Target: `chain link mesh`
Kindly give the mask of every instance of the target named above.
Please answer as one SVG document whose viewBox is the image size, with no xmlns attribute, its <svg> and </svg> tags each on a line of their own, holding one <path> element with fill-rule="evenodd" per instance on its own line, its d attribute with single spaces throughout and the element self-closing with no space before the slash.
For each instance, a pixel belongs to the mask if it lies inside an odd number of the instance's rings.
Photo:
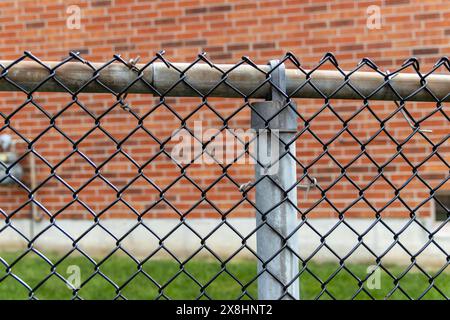
<svg viewBox="0 0 450 320">
<path fill-rule="evenodd" d="M 266 268 L 245 277 L 230 265 L 244 252 L 264 264 L 251 240 L 263 225 L 252 226 L 249 232 L 243 233 L 233 222 L 232 217 L 254 217 L 255 213 L 265 215 L 271 212 L 259 212 L 254 197 L 255 186 L 261 181 L 254 181 L 253 165 L 237 165 L 242 157 L 251 157 L 250 143 L 235 135 L 243 150 L 228 163 L 214 162 L 209 167 L 197 170 L 196 161 L 205 155 L 215 160 L 208 147 L 223 133 L 237 127 L 248 127 L 255 92 L 267 84 L 278 91 L 271 78 L 272 71 L 266 72 L 246 56 L 226 72 L 202 54 L 182 71 L 160 52 L 144 66 L 132 65 L 117 55 L 98 69 L 75 52 L 52 68 L 29 52 L 9 65 L 2 66 L 0 78 L 16 88 L 14 92 L 3 93 L 1 117 L 5 120 L 0 132 L 12 135 L 17 142 L 17 160 L 0 163 L 5 173 L 0 183 L 9 179 L 16 191 L 11 194 L 2 191 L 0 236 L 11 232 L 27 245 L 17 255 L 0 257 L 4 272 L 0 273 L 0 292 L 12 278 L 9 285 L 24 288 L 30 299 L 39 299 L 39 289 L 53 278 L 70 287 L 71 299 L 83 299 L 82 289 L 98 276 L 113 289 L 115 299 L 130 298 L 123 292 L 135 278 L 143 277 L 142 286 L 155 286 L 158 293 L 153 298 L 173 298 L 166 290 L 178 277 L 184 277 L 197 288 L 197 299 L 213 299 L 209 289 L 220 276 L 228 277 L 241 288 L 235 299 L 258 298 L 252 288 Z M 398 70 L 383 72 L 370 59 L 365 59 L 351 72 L 342 70 L 334 56 L 328 53 L 313 69 L 305 70 L 293 54 L 288 53 L 279 62 L 304 74 L 307 79 L 295 91 L 285 95 L 285 108 L 292 108 L 295 93 L 310 85 L 321 98 L 297 100 L 298 127 L 292 140 L 285 144 L 287 151 L 277 158 L 293 157 L 297 166 L 297 183 L 286 190 L 278 184 L 286 196 L 276 207 L 289 200 L 286 193 L 307 184 L 309 191 L 299 191 L 297 210 L 300 221 L 288 237 L 280 236 L 285 244 L 273 257 L 288 249 L 300 260 L 299 272 L 290 283 L 281 283 L 285 291 L 298 278 L 303 291 L 303 277 L 310 277 L 319 286 L 312 298 L 337 298 L 336 292 L 328 288 L 344 272 L 356 289 L 349 298 L 376 298 L 366 285 L 375 271 L 364 274 L 355 271 L 350 261 L 364 251 L 369 262 L 386 274 L 391 289 L 383 297 L 389 298 L 400 292 L 403 298 L 423 298 L 432 290 L 441 298 L 448 299 L 448 286 L 441 287 L 437 280 L 447 272 L 450 258 L 447 247 L 439 235 L 449 226 L 449 209 L 438 195 L 449 186 L 449 118 L 444 106 L 446 97 L 438 99 L 426 84 L 431 75 L 450 71 L 448 59 L 442 58 L 428 73 L 421 73 L 417 59 L 408 59 Z M 383 87 L 389 87 L 399 99 L 387 102 L 371 101 L 371 95 L 363 96 L 352 81 L 353 73 L 364 70 L 382 75 L 385 80 Z M 48 71 L 48 76 L 30 91 L 9 78 L 14 68 L 27 60 L 35 61 Z M 56 76 L 56 71 L 68 62 L 79 62 L 92 68 L 92 78 L 74 92 Z M 122 92 L 116 92 L 99 80 L 102 70 L 113 64 L 123 64 L 132 69 L 136 76 Z M 162 62 L 179 73 L 179 78 L 166 92 L 160 92 L 144 78 L 144 72 L 156 62 Z M 220 82 L 212 84 L 209 93 L 203 93 L 190 83 L 185 73 L 198 64 L 207 64 L 222 74 Z M 75 253 L 88 260 L 92 269 L 78 288 L 57 268 Z M 229 73 L 243 64 L 265 74 L 265 80 L 255 85 L 252 92 L 245 94 L 228 78 Z M 187 132 L 202 148 L 185 165 L 173 158 L 173 133 Z M 131 259 L 134 269 L 125 281 L 117 281 L 102 268 L 117 252 Z M 101 229 L 113 242 L 113 247 L 100 259 L 80 244 L 94 230 Z M 45 265 L 46 276 L 30 284 L 15 269 L 28 255 L 35 255 Z M 312 75 L 322 69 L 339 71 L 344 77 L 342 85 L 332 94 L 321 93 Z M 398 73 L 411 72 L 420 77 L 421 87 L 406 97 L 400 96 L 390 82 Z M 157 279 L 144 265 L 163 253 L 178 265 L 178 270 L 164 279 Z M 220 265 L 211 278 L 205 279 L 189 271 L 188 264 L 203 253 Z M 37 243 L 55 229 L 70 243 L 70 249 L 59 254 L 49 253 Z M 210 240 L 225 227 L 241 244 L 227 255 L 217 253 Z M 35 159 L 41 177 L 34 186 L 15 175 L 13 168 L 31 157 Z M 125 243 L 139 228 L 155 241 L 152 249 L 139 257 Z M 181 228 L 186 229 L 185 242 L 195 241 L 195 249 L 181 258 L 166 242 Z M 401 282 L 413 269 L 422 277 L 424 287 L 418 296 L 412 297 Z M 31 207 L 40 212 L 43 227 L 32 235 L 19 222 L 30 218 L 24 211 Z M 330 240 L 341 227 L 353 240 L 348 251 L 336 248 Z M 326 250 L 329 263 L 335 263 L 331 274 L 318 274 L 314 259 Z M 418 259 L 431 248 L 441 257 L 438 267 L 430 271 Z M 199 118 L 218 130 L 206 138 L 197 136 L 192 124 Z M 107 218 L 125 218 L 133 222 L 121 235 L 109 226 Z M 72 218 L 88 221 L 89 226 L 77 235 L 70 234 L 66 223 Z M 49 80 L 55 80 L 61 88 L 53 101 L 39 90 Z M 387 258 L 396 250 L 401 250 L 402 273 L 393 273 Z M 381 227 L 389 244 L 382 248 L 373 249 L 373 230 Z M 171 98 L 171 91 L 179 85 L 190 87 L 197 97 Z M 204 233 L 196 229 L 196 219 L 215 216 L 216 224 Z M 173 217 L 178 221 L 167 231 L 156 230 L 151 221 Z M 352 89 L 360 99 L 346 102 L 333 97 L 344 87 Z M 403 237 L 411 231 L 423 233 L 425 241 L 412 248 Z M 238 98 L 213 98 L 214 89 L 224 85 L 232 89 Z M 127 92 L 138 82 L 155 95 L 135 95 Z M 75 120 L 64 123 L 63 116 L 76 109 L 82 121 L 89 121 L 89 127 Z M 427 91 L 434 102 L 410 102 L 411 97 L 422 91 Z M 317 240 L 309 251 L 303 248 L 303 230 Z M 92 82 L 104 90 L 100 97 L 83 91 Z M 440 221 L 429 223 L 433 206 L 438 206 L 443 213 Z M 301 249 L 298 253 L 287 245 L 289 238 L 298 235 Z M 83 193 L 95 193 L 98 204 L 83 201 Z M 57 190 L 51 197 L 38 198 L 45 188 Z M 119 176 L 124 163 L 133 168 L 126 177 Z M 316 222 L 325 218 L 332 222 L 325 229 L 317 226 Z M 39 118 L 41 124 L 31 136 L 27 130 Z M 399 218 L 401 228 L 394 229 L 387 218 Z M 132 151 L 147 141 L 149 146 L 135 156 Z M 360 218 L 368 223 L 362 227 L 354 227 L 353 222 Z M 136 124 L 131 128 L 121 125 L 126 117 Z M 51 202 L 60 196 L 65 198 L 57 209 Z M 64 150 L 54 154 L 45 149 L 47 145 Z M 297 155 L 289 152 L 289 144 L 297 144 Z M 142 195 L 140 203 L 128 194 Z M 104 168 L 114 162 L 113 167 L 105 175 Z M 95 191 L 100 184 L 110 191 Z M 84 165 L 85 171 L 79 171 L 76 163 Z M 215 189 L 225 181 L 229 187 Z M 266 120 L 267 128 L 276 115 Z M 151 175 L 156 171 L 160 172 L 160 178 Z M 82 179 L 72 184 L 74 177 Z"/>
</svg>

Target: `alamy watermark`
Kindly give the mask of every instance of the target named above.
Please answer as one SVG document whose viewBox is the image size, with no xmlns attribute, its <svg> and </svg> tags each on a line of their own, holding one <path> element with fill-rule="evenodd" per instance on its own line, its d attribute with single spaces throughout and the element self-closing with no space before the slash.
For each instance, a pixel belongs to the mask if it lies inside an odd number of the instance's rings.
<svg viewBox="0 0 450 320">
<path fill-rule="evenodd" d="M 369 277 L 367 278 L 366 285 L 368 289 L 373 290 L 377 290 L 381 289 L 381 271 L 378 265 L 372 265 L 367 268 L 367 274 L 369 274 Z"/>
<path fill-rule="evenodd" d="M 369 30 L 380 29 L 381 29 L 382 18 L 381 15 L 381 7 L 377 5 L 372 5 L 368 6 L 366 11 L 367 15 L 366 25 Z"/>
<path fill-rule="evenodd" d="M 69 267 L 68 265 L 66 272 L 69 276 L 68 275 L 66 286 L 70 289 L 79 289 L 81 284 L 81 270 L 79 266 L 77 265 L 70 265 Z"/>
<path fill-rule="evenodd" d="M 181 165 L 194 164 L 252 164 L 258 163 L 263 175 L 272 175 L 278 172 L 279 166 L 279 159 L 281 152 L 285 149 L 285 145 L 280 139 L 280 133 L 278 130 L 254 129 L 227 129 L 221 130 L 214 128 L 204 129 L 201 121 L 195 121 L 193 131 L 189 131 L 184 129 L 175 131 L 171 136 L 171 140 L 176 143 L 171 152 L 171 158 Z"/>
<path fill-rule="evenodd" d="M 75 29 L 77 30 L 81 29 L 81 8 L 77 5 L 69 5 L 66 10 L 66 14 L 68 15 L 66 19 L 66 25 L 68 29 Z"/>
</svg>

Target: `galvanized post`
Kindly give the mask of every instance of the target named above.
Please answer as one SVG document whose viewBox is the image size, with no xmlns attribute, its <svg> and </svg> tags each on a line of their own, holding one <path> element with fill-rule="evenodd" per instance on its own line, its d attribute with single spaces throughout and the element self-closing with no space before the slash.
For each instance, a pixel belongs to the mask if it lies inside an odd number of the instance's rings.
<svg viewBox="0 0 450 320">
<path fill-rule="evenodd" d="M 297 225 L 297 192 L 294 186 L 296 182 L 296 164 L 293 157 L 287 154 L 274 166 L 269 168 L 268 173 L 264 168 L 270 161 L 273 165 L 286 151 L 286 145 L 279 140 L 287 143 L 294 138 L 297 127 L 297 117 L 293 109 L 294 105 L 282 109 L 287 103 L 287 98 L 277 90 L 272 87 L 270 101 L 253 103 L 252 120 L 252 128 L 258 131 L 259 137 L 257 141 L 257 156 L 258 162 L 255 168 L 256 181 L 263 178 L 256 186 L 256 206 L 258 210 L 256 217 L 257 226 L 263 225 L 257 230 L 257 255 L 263 260 L 258 262 L 258 272 L 264 271 L 258 278 L 258 299 L 264 300 L 281 299 L 299 299 L 299 281 L 294 279 L 297 275 L 299 267 L 299 260 L 292 250 L 298 254 L 298 241 L 296 234 L 287 240 L 285 240 Z M 277 66 L 279 61 L 273 60 L 269 62 L 272 69 L 276 67 L 271 74 L 272 81 L 281 91 L 286 92 L 286 77 L 284 64 Z M 296 152 L 295 142 L 289 145 L 290 153 L 295 156 Z M 266 119 L 273 119 L 267 123 Z"/>
</svg>

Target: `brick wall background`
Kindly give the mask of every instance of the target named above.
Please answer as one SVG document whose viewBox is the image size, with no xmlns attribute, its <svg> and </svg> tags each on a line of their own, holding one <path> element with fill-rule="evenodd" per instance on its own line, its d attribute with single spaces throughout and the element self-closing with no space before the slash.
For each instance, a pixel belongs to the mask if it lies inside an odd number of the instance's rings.
<svg viewBox="0 0 450 320">
<path fill-rule="evenodd" d="M 145 63 L 159 50 L 166 49 L 166 57 L 175 62 L 190 62 L 203 50 L 214 63 L 236 63 L 244 54 L 258 63 L 265 63 L 270 59 L 281 58 L 286 51 L 294 52 L 305 68 L 312 68 L 326 52 L 333 52 L 344 69 L 354 68 L 361 58 L 369 57 L 385 70 L 398 68 L 408 57 L 417 56 L 424 72 L 449 51 L 450 7 L 447 1 L 388 0 L 382 1 L 295 1 L 291 0 L 249 1 L 186 0 L 172 1 L 106 0 L 95 1 L 17 0 L 0 2 L 0 60 L 16 60 L 26 49 L 43 60 L 61 60 L 73 49 L 90 61 L 105 62 L 117 53 L 128 59 L 139 55 Z M 34 144 L 34 148 L 44 159 L 36 159 L 40 187 L 34 197 L 43 205 L 38 210 L 45 216 L 56 215 L 60 218 L 86 218 L 99 214 L 103 217 L 132 217 L 145 211 L 147 217 L 174 217 L 187 213 L 192 217 L 220 217 L 217 207 L 225 214 L 243 199 L 236 185 L 248 182 L 253 176 L 253 167 L 248 165 L 233 165 L 228 173 L 235 183 L 225 177 L 205 195 L 184 178 L 174 184 L 164 195 L 168 202 L 161 201 L 160 192 L 142 178 L 135 179 L 138 169 L 122 154 L 117 154 L 105 166 L 100 165 L 117 151 L 114 139 L 121 142 L 136 126 L 138 120 L 118 106 L 100 120 L 100 126 L 79 144 L 79 150 L 100 168 L 95 179 L 96 170 L 78 153 L 65 160 L 73 152 L 72 143 L 61 135 L 58 129 L 75 142 L 96 125 L 93 117 L 77 105 L 72 105 L 56 118 L 55 126 L 48 130 L 51 117 L 73 102 L 70 96 L 58 93 L 39 93 L 32 96 L 46 115 L 30 102 L 9 119 L 9 126 L 2 127 L 1 132 L 12 134 L 17 141 L 18 154 L 26 153 L 27 143 L 12 131 L 11 127 Z M 425 215 L 430 215 L 429 191 L 417 177 L 409 180 L 413 172 L 406 159 L 417 165 L 431 153 L 433 147 L 418 134 L 403 146 L 403 154 L 386 166 L 384 176 L 398 187 L 410 181 L 398 196 L 384 178 L 380 177 L 363 193 L 368 202 L 358 201 L 358 190 L 345 178 L 339 179 L 340 171 L 329 155 L 344 165 L 350 162 L 361 150 L 348 133 L 344 133 L 328 146 L 328 152 L 307 171 L 312 176 L 317 177 L 330 202 L 321 200 L 322 196 L 316 189 L 310 192 L 307 200 L 299 190 L 300 208 L 310 216 L 335 217 L 339 215 L 373 217 L 377 210 L 389 205 L 381 214 L 385 216 L 408 217 L 411 209 L 425 202 L 416 212 Z M 432 114 L 435 104 L 423 103 L 409 103 L 408 108 L 413 116 L 419 118 L 433 114 L 421 126 L 434 132 L 427 135 L 434 143 L 448 138 L 448 120 L 440 113 Z M 18 186 L 0 187 L 0 207 L 4 216 L 22 217 L 29 216 L 28 192 Z M 140 129 L 123 143 L 123 150 L 140 165 L 159 151 L 159 144 Z M 160 139 L 167 138 L 181 122 L 163 105 L 146 118 L 144 125 Z M 160 188 L 170 185 L 181 173 L 169 159 L 161 155 L 143 171 Z M 311 121 L 311 129 L 326 143 L 343 125 L 328 108 Z M 349 167 L 347 176 L 363 188 L 378 175 L 377 167 L 363 155 Z M 396 145 L 385 133 L 381 133 L 368 145 L 367 149 L 379 166 L 396 153 Z M 378 129 L 380 124 L 366 108 L 351 121 L 350 130 L 362 140 L 370 138 Z M 434 155 L 418 171 L 421 177 L 434 188 L 448 176 L 448 167 Z M 98 117 L 115 103 L 115 97 L 103 94 L 79 94 L 79 101 L 91 114 Z M 299 160 L 307 166 L 323 152 L 323 146 L 308 133 L 297 144 Z M 187 173 L 204 190 L 222 173 L 220 166 L 200 165 L 191 166 Z M 0 110 L 4 119 L 26 101 L 26 95 L 18 93 L 1 93 Z M 392 137 L 402 142 L 411 132 L 404 118 L 398 113 L 387 122 L 386 128 Z M 156 99 L 146 95 L 130 95 L 127 99 L 137 114 L 144 115 L 158 103 Z M 166 104 L 185 118 L 202 100 L 194 98 L 176 99 L 166 99 Z M 188 122 L 188 126 L 201 119 L 205 128 L 220 128 L 224 123 L 204 106 Z M 348 118 L 363 106 L 362 101 L 330 101 L 341 117 Z M 230 99 L 210 99 L 211 105 L 224 116 L 229 115 L 243 102 Z M 382 28 L 369 30 L 366 25 L 368 15 L 366 11 L 369 5 L 381 6 Z M 68 5 L 78 5 L 81 9 L 81 29 L 73 30 L 66 27 Z M 323 104 L 321 100 L 298 100 L 299 111 L 306 118 L 312 117 Z M 371 102 L 370 107 L 381 118 L 385 118 L 396 109 L 394 102 Z M 250 113 L 247 107 L 229 122 L 230 128 L 249 128 Z M 242 201 L 229 217 L 249 216 L 253 214 L 252 206 Z M 448 140 L 438 149 L 448 162 L 450 147 Z M 28 183 L 29 155 L 21 161 L 26 170 L 24 182 Z M 449 189 L 448 182 L 440 188 Z"/>
</svg>

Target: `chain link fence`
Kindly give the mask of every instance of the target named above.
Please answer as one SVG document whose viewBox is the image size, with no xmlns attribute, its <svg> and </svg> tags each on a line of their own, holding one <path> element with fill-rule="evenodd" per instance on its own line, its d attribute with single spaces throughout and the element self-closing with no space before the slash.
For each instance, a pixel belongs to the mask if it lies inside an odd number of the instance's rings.
<svg viewBox="0 0 450 320">
<path fill-rule="evenodd" d="M 215 64 L 202 53 L 191 63 L 172 63 L 160 52 L 146 64 L 139 64 L 137 59 L 128 61 L 117 55 L 107 63 L 91 63 L 74 52 L 60 62 L 45 62 L 27 52 L 15 61 L 2 62 L 0 79 L 2 128 L 1 133 L 0 216 L 0 295 L 16 299 L 15 290 L 32 300 L 45 297 L 46 286 L 60 297 L 75 299 L 99 298 L 103 287 L 92 284 L 100 280 L 111 292 L 111 299 L 135 298 L 129 287 L 155 290 L 145 298 L 167 299 L 187 296 L 200 299 L 228 298 L 239 299 L 408 298 L 448 298 L 449 294 L 449 189 L 449 117 L 445 110 L 450 91 L 450 60 L 442 57 L 430 71 L 422 72 L 417 59 L 411 58 L 395 71 L 382 71 L 370 59 L 363 59 L 351 72 L 342 70 L 333 54 L 327 54 L 313 69 L 305 69 L 291 52 L 267 65 L 258 65 L 245 56 L 235 64 Z M 74 283 L 64 268 L 81 258 L 85 262 L 79 283 Z M 379 280 L 385 291 L 367 287 Z"/>
</svg>

